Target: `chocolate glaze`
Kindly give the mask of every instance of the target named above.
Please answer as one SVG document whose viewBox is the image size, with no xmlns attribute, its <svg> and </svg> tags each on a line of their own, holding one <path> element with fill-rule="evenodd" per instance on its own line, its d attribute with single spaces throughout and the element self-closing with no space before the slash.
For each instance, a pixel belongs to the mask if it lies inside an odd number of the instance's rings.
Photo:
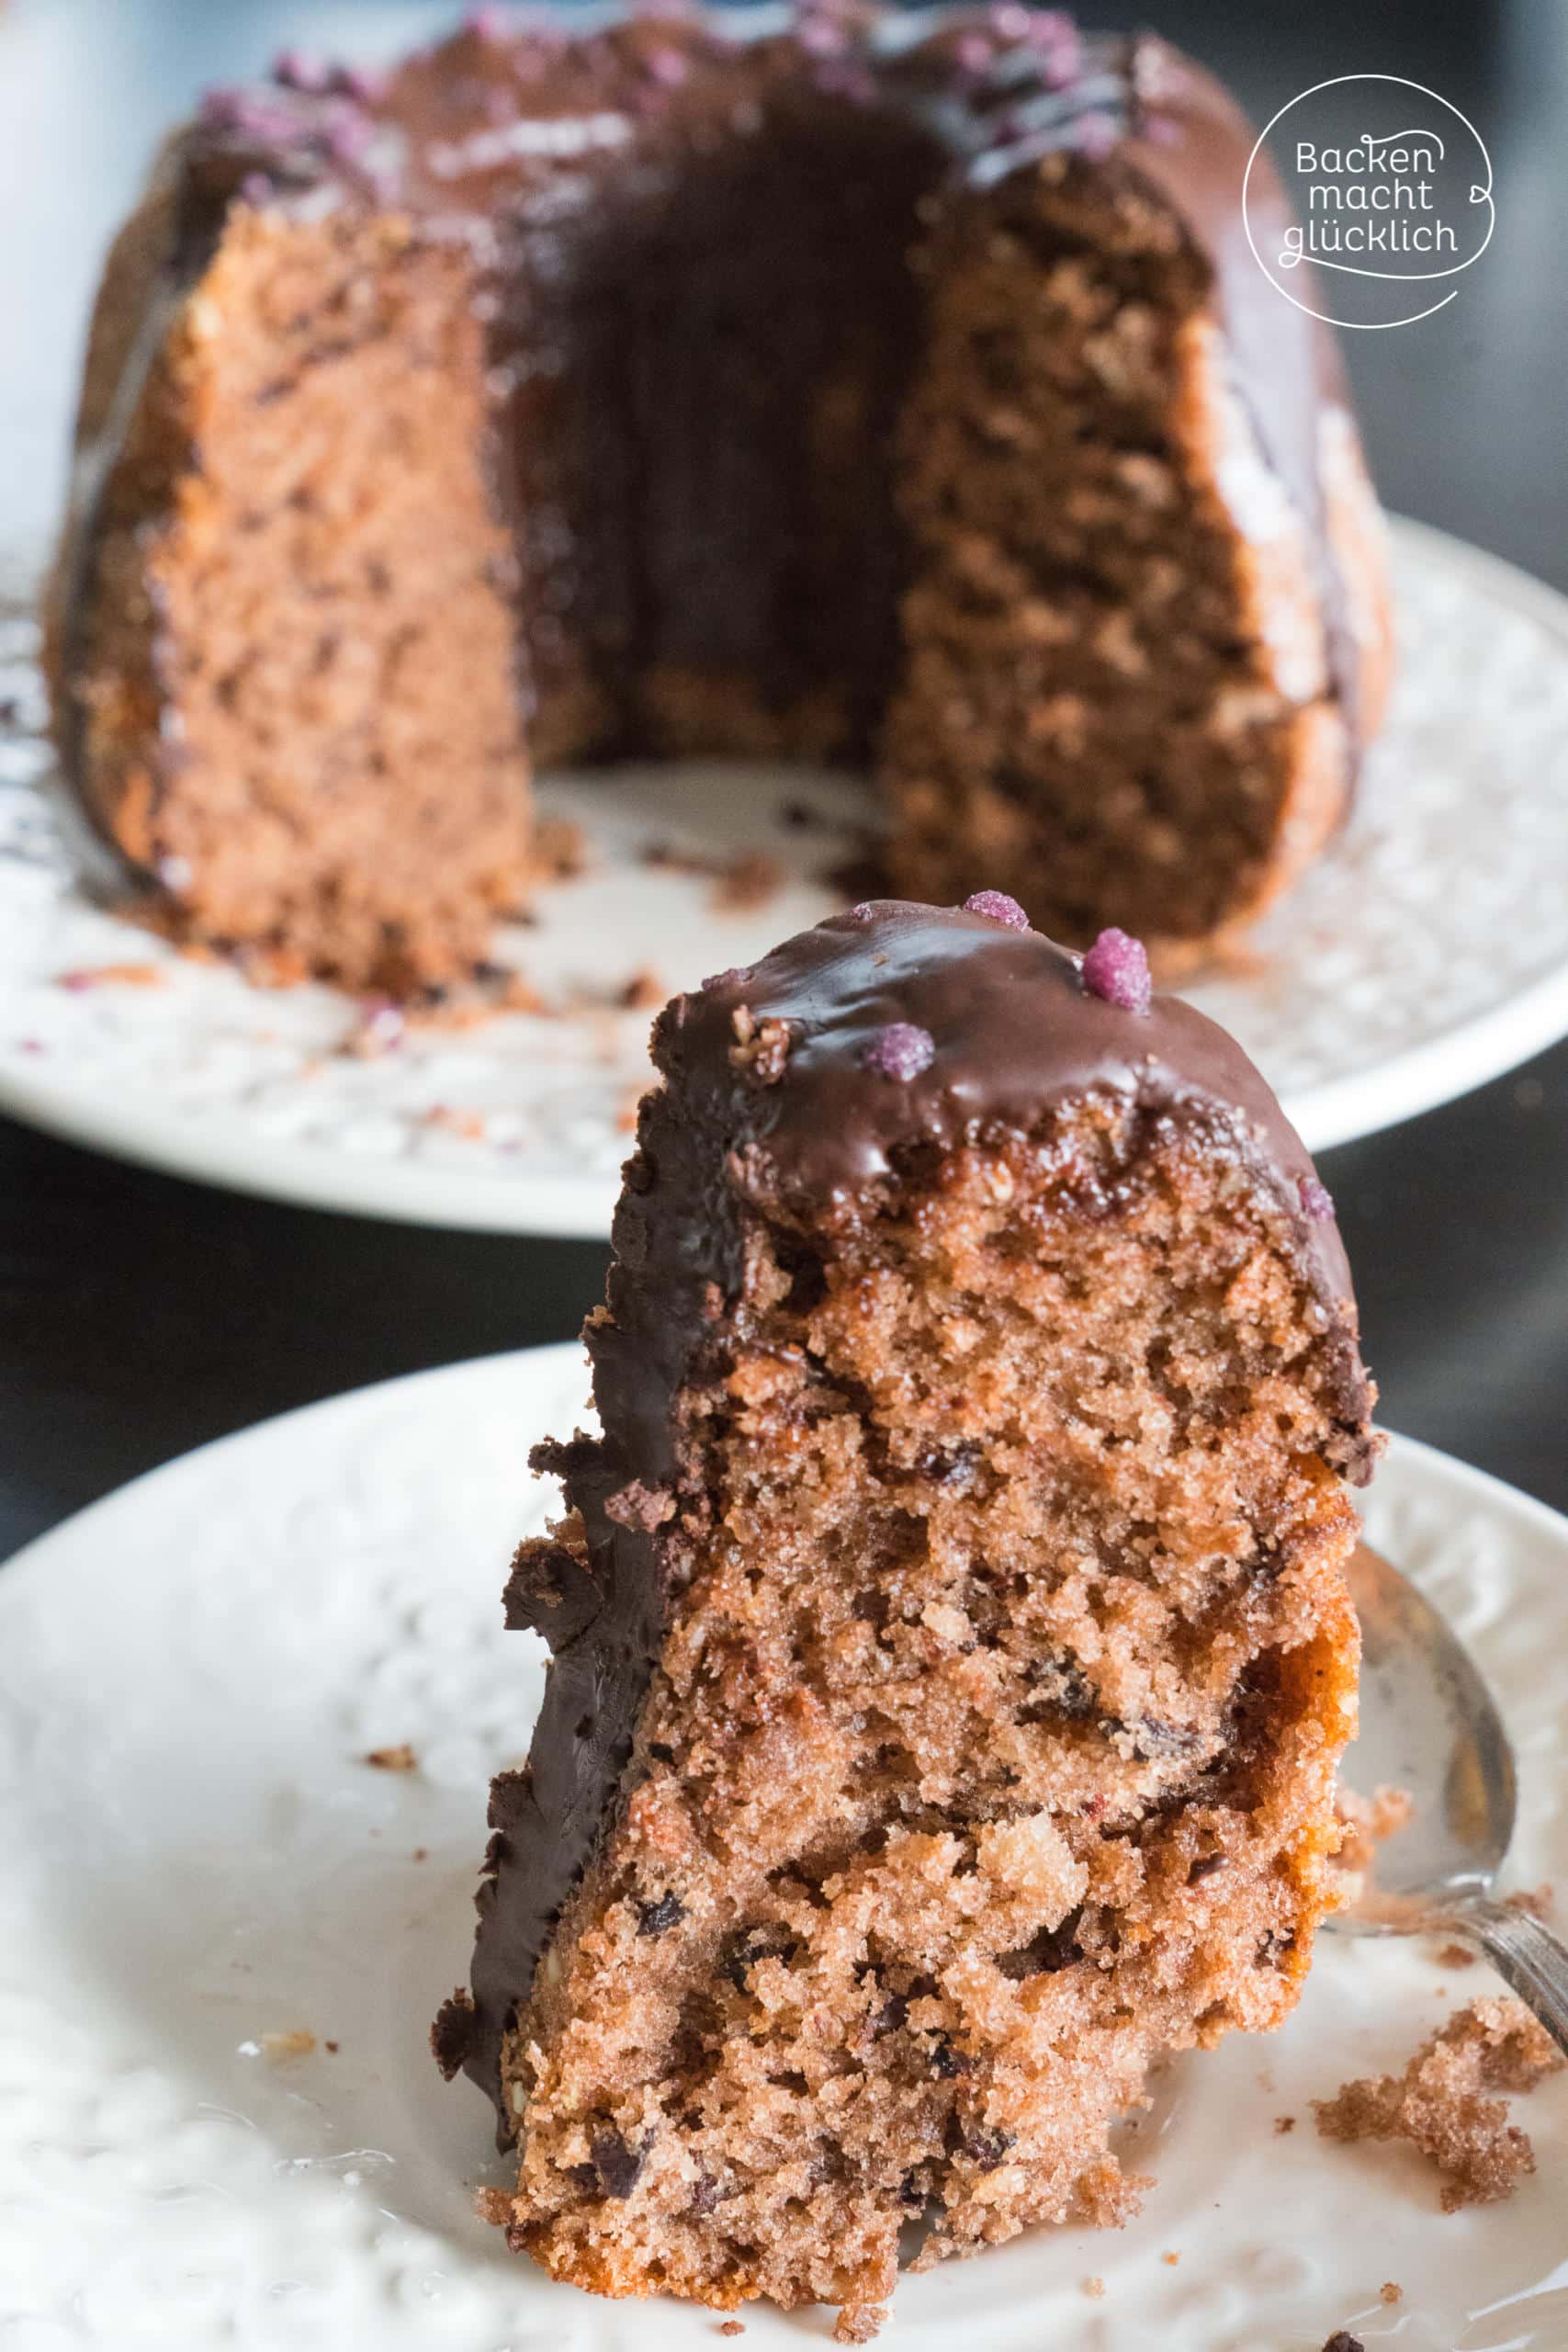
<svg viewBox="0 0 1568 2352">
<path fill-rule="evenodd" d="M 1078 958 L 1039 935 L 966 912 L 888 900 L 848 911 L 793 938 L 750 971 L 727 974 L 667 1008 L 654 1029 L 654 1057 L 666 1083 L 647 1099 L 615 1227 L 607 1315 L 591 1317 L 586 1333 L 604 1439 L 541 1452 L 587 1527 L 586 1563 L 564 1550 L 525 1546 L 507 1619 L 543 1630 L 556 1653 L 526 1772 L 497 1782 L 473 1973 L 473 2005 L 449 2004 L 438 2024 L 437 2050 L 449 2072 L 460 2065 L 497 2100 L 503 2140 L 513 2127 L 501 2102 L 501 2045 L 551 1929 L 614 1813 L 662 1630 L 671 1548 L 647 1498 L 680 1493 L 679 1398 L 740 1297 L 746 1216 L 785 1204 L 815 1222 L 873 1214 L 911 1151 L 1032 1136 L 1064 1103 L 1104 1094 L 1200 1131 L 1206 1148 L 1245 1170 L 1279 1212 L 1280 1239 L 1323 1308 L 1337 1463 L 1358 1482 L 1371 1474 L 1372 1391 L 1358 1354 L 1354 1303 L 1342 1243 L 1305 1150 L 1262 1079 L 1229 1035 L 1179 999 L 1157 995 L 1146 1014 L 1122 1011 L 1086 989 Z M 895 1080 L 867 1066 L 867 1048 L 895 1022 L 926 1032 L 935 1050 L 916 1078 Z M 768 1022 L 788 1024 L 789 1050 L 778 1076 L 763 1083 L 732 1050 Z M 617 1495 L 634 1481 L 638 1508 L 617 1514 Z"/>
<path fill-rule="evenodd" d="M 1315 571 L 1333 690 L 1348 719 L 1351 766 L 1359 753 L 1361 649 L 1328 525 L 1318 449 L 1322 407 L 1346 399 L 1331 338 L 1274 292 L 1247 249 L 1238 202 L 1252 130 L 1215 80 L 1158 41 L 1035 38 L 1046 17 L 969 6 L 931 13 L 848 5 L 801 12 L 792 31 L 754 39 L 696 15 L 645 14 L 575 39 L 537 24 L 500 36 L 469 27 L 376 80 L 324 66 L 299 85 L 215 92 L 170 153 L 175 195 L 144 328 L 124 363 L 120 390 L 83 434 L 57 595 L 63 609 L 60 730 L 67 775 L 85 786 L 79 682 L 107 492 L 165 324 L 204 269 L 236 199 L 306 219 L 340 206 L 408 213 L 424 236 L 465 244 L 491 326 L 496 391 L 495 494 L 518 528 L 530 608 L 521 617 L 536 698 L 548 698 L 561 621 L 591 648 L 613 696 L 648 662 L 746 671 L 781 707 L 822 671 L 820 567 L 830 570 L 840 664 L 860 680 L 846 750 L 864 753 L 894 671 L 899 549 L 884 469 L 899 394 L 919 354 L 919 289 L 903 261 L 919 209 L 978 200 L 1052 153 L 1083 152 L 1101 172 L 1133 177 L 1174 216 L 1208 274 L 1239 401 L 1306 530 Z M 881 354 L 864 438 L 864 514 L 853 548 L 824 546 L 823 518 L 811 511 L 799 420 L 846 319 L 875 321 Z M 681 372 L 688 345 L 709 371 L 729 345 L 721 322 L 757 305 L 759 276 L 778 285 L 794 339 L 764 382 L 738 344 L 734 386 Z M 709 307 L 656 345 L 656 382 L 636 379 L 638 300 L 667 301 L 671 243 L 701 255 Z M 762 568 L 714 563 L 703 532 L 671 526 L 720 493 L 737 545 L 801 544 L 769 591 Z M 1289 218 L 1277 177 L 1260 157 L 1251 198 L 1263 234 Z M 863 274 L 814 301 L 816 263 Z M 794 350 L 814 318 L 827 322 L 827 351 Z M 631 751 L 624 708 L 597 749 Z M 760 467 L 742 446 L 747 415 L 772 461 Z M 571 515 L 570 557 L 553 517 Z"/>
</svg>

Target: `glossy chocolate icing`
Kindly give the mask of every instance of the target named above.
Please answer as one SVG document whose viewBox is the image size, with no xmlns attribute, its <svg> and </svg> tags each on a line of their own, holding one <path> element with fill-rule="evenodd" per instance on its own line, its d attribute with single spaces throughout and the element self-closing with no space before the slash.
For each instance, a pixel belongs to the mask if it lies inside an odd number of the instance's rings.
<svg viewBox="0 0 1568 2352">
<path fill-rule="evenodd" d="M 1228 1035 L 1179 999 L 1156 995 L 1146 1013 L 1122 1010 L 1087 989 L 1078 958 L 1041 936 L 980 914 L 886 900 L 853 909 L 793 938 L 750 970 L 725 974 L 668 1007 L 655 1026 L 654 1055 L 665 1084 L 648 1097 L 615 1227 L 607 1312 L 586 1328 L 603 1439 L 543 1451 L 587 1529 L 586 1562 L 567 1549 L 525 1548 L 508 1596 L 508 1621 L 543 1630 L 556 1654 L 526 1773 L 498 1781 L 473 1973 L 473 2005 L 449 2004 L 437 2028 L 436 2051 L 450 2072 L 461 2064 L 501 2105 L 501 2042 L 553 1926 L 613 1812 L 662 1630 L 666 1573 L 664 1527 L 681 1487 L 677 1401 L 739 1299 L 746 1218 L 784 1206 L 812 1221 L 874 1215 L 909 1152 L 1033 1135 L 1057 1105 L 1103 1093 L 1200 1131 L 1205 1148 L 1242 1169 L 1279 1211 L 1280 1241 L 1321 1305 L 1330 1361 L 1337 1460 L 1358 1481 L 1371 1473 L 1371 1388 L 1358 1354 L 1350 1278 L 1332 1212 L 1302 1144 L 1261 1077 Z M 912 1079 L 889 1078 L 874 1066 L 875 1041 L 899 1023 L 930 1038 L 931 1057 Z M 765 1055 L 769 1076 L 748 1060 L 747 1042 Z"/>
<path fill-rule="evenodd" d="M 308 220 L 340 206 L 405 213 L 423 235 L 468 247 L 491 339 L 496 390 L 495 492 L 518 527 L 534 609 L 522 615 L 536 698 L 552 689 L 552 636 L 561 614 L 613 675 L 655 664 L 740 670 L 781 707 L 821 672 L 823 608 L 809 565 L 865 582 L 860 604 L 832 596 L 840 665 L 861 682 L 845 749 L 863 753 L 894 672 L 899 554 L 885 484 L 864 490 L 868 523 L 854 551 L 827 548 L 787 451 L 821 358 L 793 349 L 814 320 L 875 315 L 881 351 L 863 445 L 867 469 L 886 465 L 897 398 L 919 349 L 919 290 L 902 260 L 921 210 L 978 199 L 1053 153 L 1083 153 L 1104 174 L 1134 179 L 1175 218 L 1209 277 L 1236 395 L 1307 533 L 1317 580 L 1331 679 L 1357 759 L 1361 658 L 1325 510 L 1318 441 L 1323 405 L 1345 398 L 1333 344 L 1315 321 L 1280 300 L 1250 255 L 1239 210 L 1251 127 L 1213 77 L 1156 40 L 1081 39 L 1062 16 L 1014 4 L 911 13 L 850 4 L 802 9 L 790 29 L 761 36 L 680 9 L 642 13 L 577 39 L 538 22 L 502 30 L 486 17 L 379 78 L 290 57 L 273 85 L 212 92 L 164 166 L 173 184 L 144 329 L 128 357 L 120 390 L 83 435 L 61 576 L 63 764 L 80 785 L 83 631 L 108 484 L 164 325 L 202 272 L 235 201 Z M 701 257 L 709 294 L 684 334 L 658 342 L 658 382 L 621 382 L 637 301 L 666 299 L 670 240 Z M 676 523 L 722 477 L 737 544 L 770 545 L 804 526 L 806 576 L 769 596 L 761 568 L 713 562 Z M 769 386 L 729 345 L 724 321 L 759 300 L 755 280 L 793 269 L 780 298 L 796 328 Z M 817 301 L 798 248 L 838 248 L 878 260 L 860 294 Z M 1289 218 L 1276 175 L 1260 156 L 1250 196 L 1260 234 Z M 686 345 L 738 369 L 735 384 L 679 374 Z M 851 139 L 864 168 L 824 164 L 823 138 Z M 743 445 L 748 407 L 773 464 L 761 467 Z M 599 420 L 607 383 L 626 418 L 616 433 Z M 627 437 L 643 454 L 636 499 L 626 477 Z M 572 515 L 570 563 L 556 550 L 561 513 Z M 637 498 L 651 504 L 637 546 L 626 538 Z M 637 749 L 610 725 L 601 752 Z"/>
</svg>

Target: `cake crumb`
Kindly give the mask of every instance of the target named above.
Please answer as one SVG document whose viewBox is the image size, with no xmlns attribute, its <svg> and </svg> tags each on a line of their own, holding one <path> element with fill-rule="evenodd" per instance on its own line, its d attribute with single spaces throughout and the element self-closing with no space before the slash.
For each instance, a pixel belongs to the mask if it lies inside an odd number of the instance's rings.
<svg viewBox="0 0 1568 2352">
<path fill-rule="evenodd" d="M 1433 1957 L 1436 1965 L 1451 1971 L 1474 1965 L 1477 1956 L 1466 1947 L 1457 1942 L 1449 1942 L 1437 1951 Z"/>
<path fill-rule="evenodd" d="M 627 1010 L 657 1010 L 662 1007 L 671 993 L 661 976 L 649 967 L 637 970 L 624 983 L 617 994 L 617 1002 Z"/>
<path fill-rule="evenodd" d="M 1167 2251 L 1162 2254 L 1161 2258 L 1162 2263 L 1168 2267 L 1174 2267 L 1179 2266 L 1181 2258 L 1179 2251 Z"/>
<path fill-rule="evenodd" d="M 466 1110 L 442 1103 L 430 1106 L 423 1115 L 423 1124 L 452 1134 L 465 1141 L 479 1142 L 486 1138 L 488 1121 L 484 1113 L 472 1109 Z"/>
<path fill-rule="evenodd" d="M 833 2341 L 845 2345 L 859 2345 L 871 2342 L 879 2332 L 886 2314 L 885 2307 L 873 2305 L 848 2305 L 840 2312 L 833 2332 Z"/>
<path fill-rule="evenodd" d="M 1554 1890 L 1550 1883 L 1544 1883 L 1537 1888 L 1514 1890 L 1504 1898 L 1506 1906 L 1542 1921 L 1551 1918 L 1554 1908 Z"/>
<path fill-rule="evenodd" d="M 428 1857 L 428 1849 L 423 1846 L 419 1846 L 412 1849 L 412 1860 L 416 1863 L 423 1863 Z"/>
<path fill-rule="evenodd" d="M 1349 2082 L 1332 2099 L 1313 2101 L 1321 2135 L 1349 2144 L 1363 2140 L 1408 2139 L 1443 2175 L 1441 2201 L 1444 2211 L 1506 2199 L 1536 2166 L 1529 2136 L 1509 2123 L 1506 2102 L 1484 2092 L 1524 2093 L 1566 2064 L 1543 2029 L 1519 2001 L 1495 1996 L 1476 2001 L 1456 2014 L 1416 2052 L 1401 2078 L 1388 2075 Z"/>
<path fill-rule="evenodd" d="M 1107 2292 L 1104 2279 L 1097 2276 L 1091 2276 L 1085 2278 L 1082 2283 L 1082 2290 L 1085 2295 L 1092 2300 L 1102 2300 Z"/>
<path fill-rule="evenodd" d="M 1408 1790 L 1380 1784 L 1370 1800 L 1343 1785 L 1337 1792 L 1336 1807 L 1341 1828 L 1341 1839 L 1337 1860 L 1341 1870 L 1361 1873 L 1372 1871 L 1377 1848 L 1406 1827 L 1414 1811 L 1414 1801 Z"/>
<path fill-rule="evenodd" d="M 750 852 L 739 855 L 718 870 L 710 900 L 714 912 L 752 911 L 766 906 L 782 888 L 784 877 L 783 866 L 777 859 L 762 853 Z"/>
<path fill-rule="evenodd" d="M 738 2337 L 744 2335 L 746 2331 L 744 2323 L 735 2319 L 728 2319 L 722 2323 L 717 2331 L 719 2335 L 728 2337 Z"/>
<path fill-rule="evenodd" d="M 411 1744 L 405 1743 L 371 1749 L 365 1757 L 366 1763 L 377 1770 L 392 1772 L 403 1773 L 416 1770 L 418 1764 L 417 1755 Z"/>
<path fill-rule="evenodd" d="M 1392 2306 L 1399 2303 L 1403 2298 L 1403 2288 L 1396 2282 L 1385 2281 L 1380 2289 L 1380 2299 L 1386 2305 Z"/>
<path fill-rule="evenodd" d="M 338 2054 L 340 2048 L 340 2042 L 335 2040 L 329 2039 L 324 2041 L 323 2047 L 329 2054 Z"/>
<path fill-rule="evenodd" d="M 1277 2136 L 1285 2136 L 1294 2131 L 1297 2120 L 1294 2115 L 1282 2115 L 1275 2118 L 1274 2130 Z"/>
<path fill-rule="evenodd" d="M 574 821 L 558 817 L 546 817 L 536 820 L 530 844 L 530 863 L 536 875 L 544 882 L 559 882 L 576 878 L 586 870 L 590 863 L 585 834 L 581 827 Z"/>
<path fill-rule="evenodd" d="M 303 2029 L 286 2031 L 263 2032 L 260 2047 L 269 2063 L 278 2064 L 310 2054 L 316 2048 L 316 2039 L 312 2032 Z"/>
<path fill-rule="evenodd" d="M 122 962 L 69 970 L 59 976 L 58 986 L 70 992 L 85 992 L 105 984 L 143 989 L 161 987 L 166 984 L 167 975 L 163 967 L 152 963 Z"/>
</svg>

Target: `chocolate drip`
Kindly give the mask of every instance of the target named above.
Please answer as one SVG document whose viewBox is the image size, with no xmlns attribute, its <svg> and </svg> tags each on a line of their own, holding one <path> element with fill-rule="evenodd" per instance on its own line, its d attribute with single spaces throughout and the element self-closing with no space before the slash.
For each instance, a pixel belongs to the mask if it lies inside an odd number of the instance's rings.
<svg viewBox="0 0 1568 2352">
<path fill-rule="evenodd" d="M 679 1496 L 678 1397 L 742 1289 L 742 1233 L 750 1203 L 793 1200 L 808 1215 L 872 1215 L 910 1150 L 1032 1136 L 1057 1105 L 1108 1094 L 1156 1118 L 1191 1123 L 1275 1203 L 1286 1248 L 1321 1304 L 1329 1339 L 1337 1456 L 1351 1477 L 1365 1479 L 1372 1458 L 1370 1385 L 1359 1358 L 1349 1275 L 1333 1216 L 1303 1148 L 1263 1080 L 1227 1034 L 1178 999 L 1159 996 L 1143 1014 L 1121 1009 L 1087 989 L 1079 959 L 1037 934 L 965 911 L 890 901 L 856 908 L 794 938 L 750 970 L 726 974 L 667 1008 L 655 1028 L 654 1054 L 666 1083 L 648 1098 L 615 1226 L 607 1316 L 591 1317 L 586 1335 L 604 1438 L 545 1451 L 585 1522 L 594 1607 L 585 1614 L 581 1577 L 572 1579 L 527 1773 L 497 1784 L 490 1875 L 481 1889 L 471 2009 L 453 2004 L 442 2015 L 441 2043 L 497 2101 L 503 2140 L 515 2129 L 501 2102 L 501 2046 L 554 1924 L 614 1815 L 663 1630 L 668 1534 L 652 1510 L 615 1510 L 626 1487 Z M 888 1077 L 866 1057 L 895 1023 L 920 1033 L 931 1050 L 912 1077 Z M 768 1023 L 787 1023 L 790 1048 L 778 1075 L 761 1084 L 736 1045 Z M 537 1572 L 512 1601 L 549 1634 L 551 1609 L 532 1604 Z"/>
</svg>

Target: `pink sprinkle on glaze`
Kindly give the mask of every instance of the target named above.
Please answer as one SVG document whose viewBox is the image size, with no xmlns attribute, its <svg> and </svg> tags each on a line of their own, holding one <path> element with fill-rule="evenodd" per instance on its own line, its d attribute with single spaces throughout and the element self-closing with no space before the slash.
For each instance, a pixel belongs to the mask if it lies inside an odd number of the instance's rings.
<svg viewBox="0 0 1568 2352">
<path fill-rule="evenodd" d="M 995 51 L 992 40 L 983 32 L 971 31 L 961 35 L 954 45 L 953 54 L 955 62 L 964 74 L 984 74 L 994 61 Z"/>
<path fill-rule="evenodd" d="M 669 87 L 678 86 L 688 79 L 690 71 L 689 61 L 681 51 L 672 47 L 661 47 L 649 51 L 644 61 L 645 70 L 655 82 Z"/>
<path fill-rule="evenodd" d="M 863 1058 L 865 1067 L 897 1081 L 908 1082 L 924 1071 L 934 1058 L 935 1044 L 930 1033 L 913 1024 L 897 1022 L 882 1029 L 865 1050 Z"/>
<path fill-rule="evenodd" d="M 1051 11 L 1038 17 L 1030 41 L 1040 56 L 1042 76 L 1049 89 L 1067 88 L 1083 71 L 1082 42 L 1075 23 L 1060 12 Z"/>
<path fill-rule="evenodd" d="M 1102 930 L 1082 961 L 1082 978 L 1089 992 L 1125 1012 L 1145 1015 L 1150 1009 L 1152 988 L 1146 952 L 1142 943 L 1116 927 Z"/>
<path fill-rule="evenodd" d="M 1104 160 L 1111 153 L 1117 142 L 1117 133 L 1114 124 L 1107 115 L 1089 114 L 1074 126 L 1073 143 L 1080 153 L 1095 161 Z"/>
<path fill-rule="evenodd" d="M 374 126 L 367 117 L 355 111 L 348 111 L 333 120 L 328 127 L 325 136 L 325 144 L 329 155 L 337 162 L 350 164 L 359 160 L 375 137 Z"/>
<path fill-rule="evenodd" d="M 328 90 L 334 79 L 333 70 L 326 61 L 311 52 L 295 48 L 280 52 L 274 64 L 274 79 L 283 87 L 302 93 L 318 94 Z"/>
<path fill-rule="evenodd" d="M 1303 1212 L 1311 1220 L 1317 1222 L 1332 1221 L 1336 1214 L 1333 1200 L 1327 1190 L 1314 1175 L 1300 1179 L 1298 1189 Z"/>
<path fill-rule="evenodd" d="M 1007 894 L 991 888 L 975 894 L 964 902 L 964 910 L 982 917 L 1015 930 L 1026 931 L 1031 927 L 1026 912 L 1017 901 Z"/>
<path fill-rule="evenodd" d="M 482 6 L 469 9 L 464 20 L 464 28 L 478 40 L 486 43 L 498 43 L 506 38 L 508 24 L 505 10 L 496 6 Z"/>
<path fill-rule="evenodd" d="M 1033 12 L 1020 0 L 998 0 L 987 11 L 987 22 L 994 33 L 1006 41 L 1021 41 L 1031 39 L 1035 22 Z"/>
<path fill-rule="evenodd" d="M 204 93 L 199 116 L 206 126 L 254 140 L 288 141 L 298 138 L 300 126 L 295 113 L 255 90 L 238 86 L 216 86 Z"/>
<path fill-rule="evenodd" d="M 345 96 L 361 104 L 371 105 L 378 103 L 386 94 L 389 77 L 384 73 L 365 67 L 350 65 L 339 68 L 335 79 L 335 86 Z"/>
</svg>

